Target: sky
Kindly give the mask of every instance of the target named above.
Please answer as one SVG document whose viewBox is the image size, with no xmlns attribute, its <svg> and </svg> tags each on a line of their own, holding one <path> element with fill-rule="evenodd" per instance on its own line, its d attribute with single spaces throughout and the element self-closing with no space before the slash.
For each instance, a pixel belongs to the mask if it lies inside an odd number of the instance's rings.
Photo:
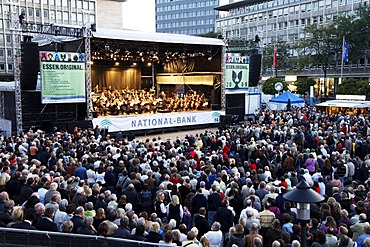
<svg viewBox="0 0 370 247">
<path fill-rule="evenodd" d="M 123 3 L 123 23 L 125 29 L 139 30 L 145 32 L 155 32 L 155 0 L 126 0 L 128 1 Z"/>
<path fill-rule="evenodd" d="M 146 32 L 155 32 L 155 0 L 127 0 L 123 4 L 123 23 L 125 29 L 136 30 Z M 229 0 L 220 0 L 220 5 L 223 5 L 229 3 Z M 234 2 L 241 1 L 239 0 L 234 0 Z"/>
</svg>

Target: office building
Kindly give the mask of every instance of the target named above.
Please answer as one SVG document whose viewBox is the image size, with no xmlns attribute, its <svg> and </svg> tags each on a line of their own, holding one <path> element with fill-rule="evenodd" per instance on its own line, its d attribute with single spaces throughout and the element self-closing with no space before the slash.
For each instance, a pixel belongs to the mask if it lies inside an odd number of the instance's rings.
<svg viewBox="0 0 370 247">
<path fill-rule="evenodd" d="M 261 40 L 259 49 L 263 49 L 265 45 L 274 43 L 278 39 L 292 44 L 299 39 L 305 37 L 304 28 L 310 24 L 323 25 L 330 23 L 337 17 L 344 14 L 348 15 L 352 15 L 356 9 L 362 4 L 369 4 L 368 0 L 363 1 L 359 0 L 272 0 L 265 1 L 257 0 L 245 0 L 220 6 L 216 8 L 222 15 L 216 21 L 216 31 L 221 32 L 227 40 L 239 39 L 248 40 L 254 40 L 257 34 Z M 359 59 L 357 63 L 351 62 L 344 65 L 344 77 L 358 77 L 367 78 L 370 71 L 370 55 L 364 54 L 363 58 Z M 315 68 L 305 68 L 303 71 L 298 73 L 298 76 L 308 76 L 318 78 L 322 81 L 323 73 L 321 69 Z M 339 61 L 336 68 L 330 68 L 328 72 L 329 83 L 334 85 L 334 81 L 338 81 L 340 68 L 341 65 Z M 271 60 L 271 69 L 265 72 L 263 76 L 273 76 L 274 73 Z M 298 56 L 297 52 L 293 50 L 291 52 L 293 56 Z M 279 74 L 284 76 L 284 71 Z"/>
<path fill-rule="evenodd" d="M 156 4 L 155 8 L 156 14 L 156 31 L 164 33 L 172 33 L 192 35 L 197 35 L 215 31 L 215 23 L 217 12 L 214 8 L 219 6 L 219 0 L 156 0 Z"/>
</svg>

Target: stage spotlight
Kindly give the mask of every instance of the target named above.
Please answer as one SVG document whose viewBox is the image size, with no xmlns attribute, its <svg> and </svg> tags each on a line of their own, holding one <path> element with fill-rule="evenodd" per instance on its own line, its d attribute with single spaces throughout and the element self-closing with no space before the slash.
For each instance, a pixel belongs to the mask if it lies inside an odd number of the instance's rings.
<svg viewBox="0 0 370 247">
<path fill-rule="evenodd" d="M 133 65 L 136 66 L 138 64 L 134 62 Z"/>
<path fill-rule="evenodd" d="M 149 62 L 148 64 L 147 62 L 147 66 L 151 66 L 153 64 Z"/>
<path fill-rule="evenodd" d="M 119 64 L 119 62 L 115 62 L 115 65 L 118 66 Z"/>
<path fill-rule="evenodd" d="M 92 61 L 89 62 L 91 66 L 92 65 L 95 63 Z"/>
<path fill-rule="evenodd" d="M 212 57 L 208 57 L 208 61 L 212 61 Z"/>
</svg>

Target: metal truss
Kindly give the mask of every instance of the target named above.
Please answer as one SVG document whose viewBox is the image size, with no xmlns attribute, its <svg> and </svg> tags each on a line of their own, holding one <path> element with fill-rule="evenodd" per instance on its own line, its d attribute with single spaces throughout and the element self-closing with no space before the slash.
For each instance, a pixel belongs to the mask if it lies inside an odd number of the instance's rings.
<svg viewBox="0 0 370 247">
<path fill-rule="evenodd" d="M 91 120 L 93 119 L 92 108 L 91 93 L 92 93 L 91 72 L 91 52 L 90 39 L 92 36 L 92 32 L 90 28 L 86 28 L 84 29 L 85 33 L 84 37 L 85 45 L 85 65 L 86 95 L 86 102 L 87 106 L 86 111 L 86 120 Z"/>
<path fill-rule="evenodd" d="M 81 38 L 85 36 L 84 31 L 87 29 L 80 27 L 74 27 L 62 26 L 55 24 L 49 24 L 29 23 L 24 23 L 21 25 L 21 29 L 22 33 L 30 33 L 45 34 L 55 36 L 68 36 L 72 37 Z"/>
<path fill-rule="evenodd" d="M 1 92 L 0 90 L 0 118 L 5 118 L 5 97 L 4 92 Z"/>
<path fill-rule="evenodd" d="M 18 136 L 23 130 L 22 107 L 21 86 L 20 77 L 21 75 L 20 70 L 21 48 L 20 44 L 22 37 L 22 33 L 19 28 L 19 18 L 17 10 L 19 6 L 19 2 L 10 2 L 10 23 L 9 28 L 11 32 L 12 40 L 13 62 L 14 73 L 15 89 L 15 100 L 16 122 L 16 127 Z"/>
<path fill-rule="evenodd" d="M 225 78 L 225 73 L 223 73 L 221 77 L 221 110 L 225 110 L 226 108 L 226 95 Z M 225 71 L 225 62 L 226 50 L 226 46 L 223 46 L 221 54 L 221 71 Z"/>
</svg>

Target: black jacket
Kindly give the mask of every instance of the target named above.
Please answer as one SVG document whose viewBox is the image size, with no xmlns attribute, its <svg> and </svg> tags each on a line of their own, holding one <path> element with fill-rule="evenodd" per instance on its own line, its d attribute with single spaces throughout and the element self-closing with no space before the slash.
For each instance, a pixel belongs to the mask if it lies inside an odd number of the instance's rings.
<svg viewBox="0 0 370 247">
<path fill-rule="evenodd" d="M 39 230 L 44 231 L 51 231 L 56 232 L 58 231 L 57 226 L 57 224 L 51 221 L 49 221 L 51 220 L 45 217 L 38 221 L 36 228 Z"/>
<path fill-rule="evenodd" d="M 163 239 L 162 235 L 158 234 L 160 233 L 154 232 L 151 231 L 146 237 L 148 242 L 155 243 L 159 243 L 159 241 L 163 240 Z"/>
<path fill-rule="evenodd" d="M 36 230 L 36 228 L 27 222 L 23 221 L 24 222 L 16 223 L 11 225 L 11 228 L 23 229 L 30 230 Z"/>
<path fill-rule="evenodd" d="M 196 195 L 195 195 L 192 201 L 192 213 L 193 215 L 197 213 L 199 213 L 199 209 L 202 207 L 205 207 L 206 209 L 206 211 L 208 211 L 207 206 L 207 201 L 206 197 L 202 194 L 198 194 Z"/>
<path fill-rule="evenodd" d="M 217 210 L 221 205 L 221 195 L 218 193 L 211 193 L 208 197 L 208 210 L 211 211 L 217 211 Z"/>
<path fill-rule="evenodd" d="M 231 227 L 233 227 L 234 220 L 234 216 L 231 210 L 226 207 L 219 207 L 215 216 L 214 215 L 214 220 L 219 222 L 221 225 L 221 229 L 220 229 L 223 233 L 227 233 Z"/>
<path fill-rule="evenodd" d="M 245 245 L 244 235 L 242 234 L 233 234 L 235 235 L 231 235 L 226 245 L 226 247 L 230 247 L 234 244 L 238 246 L 239 247 L 244 247 Z"/>
<path fill-rule="evenodd" d="M 198 214 L 197 213 L 194 217 L 194 226 L 197 227 L 198 231 L 199 231 L 198 236 L 197 238 L 200 239 L 203 235 L 209 231 L 208 221 L 205 217 L 201 216 Z"/>
<path fill-rule="evenodd" d="M 79 216 L 76 215 L 72 217 L 71 220 L 73 222 L 73 226 L 72 233 L 76 233 L 78 228 L 83 227 L 84 225 L 83 220 L 84 219 Z"/>
</svg>

